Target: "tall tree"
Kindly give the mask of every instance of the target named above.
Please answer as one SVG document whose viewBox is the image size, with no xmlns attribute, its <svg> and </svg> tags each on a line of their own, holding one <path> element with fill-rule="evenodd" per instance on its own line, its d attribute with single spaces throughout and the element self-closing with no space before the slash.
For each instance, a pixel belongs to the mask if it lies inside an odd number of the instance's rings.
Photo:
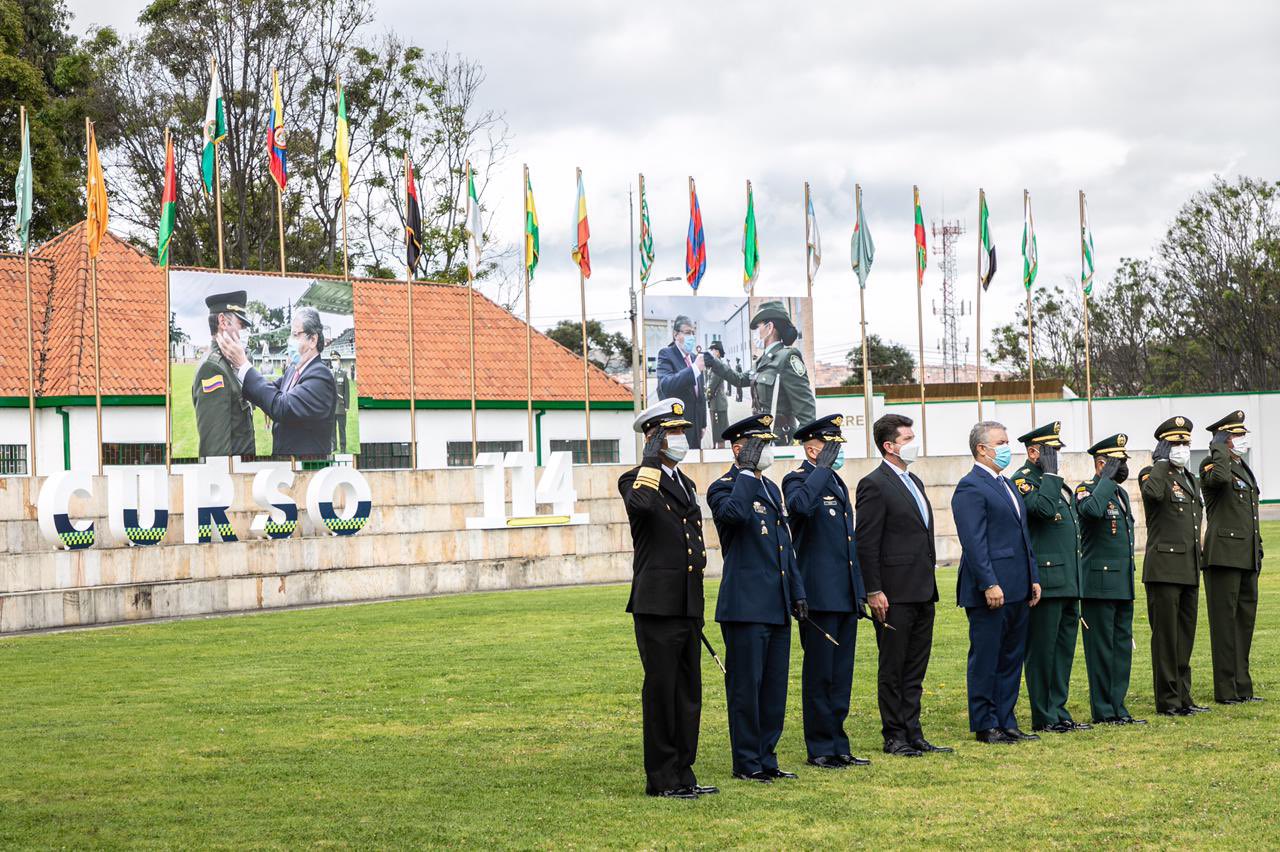
<svg viewBox="0 0 1280 852">
<path fill-rule="evenodd" d="M 609 372 L 629 371 L 633 355 L 630 340 L 620 332 L 609 333 L 605 331 L 599 320 L 588 319 L 586 327 L 590 362 Z M 580 358 L 582 353 L 582 325 L 581 321 L 561 320 L 558 324 L 546 331 L 547 336 L 571 351 L 575 356 Z"/>
<path fill-rule="evenodd" d="M 900 384 L 907 384 L 915 381 L 914 372 L 916 359 L 906 347 L 899 344 L 885 342 L 877 334 L 872 334 L 867 337 L 868 363 L 871 372 L 873 385 Z M 862 347 L 860 343 L 846 354 L 846 362 L 852 372 L 842 383 L 842 386 L 861 386 L 863 378 L 862 373 Z"/>
</svg>

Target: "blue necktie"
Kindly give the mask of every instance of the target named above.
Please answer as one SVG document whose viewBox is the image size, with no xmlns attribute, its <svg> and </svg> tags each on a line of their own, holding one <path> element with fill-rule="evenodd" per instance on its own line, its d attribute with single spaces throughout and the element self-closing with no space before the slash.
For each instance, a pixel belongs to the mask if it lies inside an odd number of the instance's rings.
<svg viewBox="0 0 1280 852">
<path fill-rule="evenodd" d="M 928 511 L 924 500 L 909 474 L 901 472 L 900 476 L 915 499 L 923 522 L 928 526 Z"/>
</svg>

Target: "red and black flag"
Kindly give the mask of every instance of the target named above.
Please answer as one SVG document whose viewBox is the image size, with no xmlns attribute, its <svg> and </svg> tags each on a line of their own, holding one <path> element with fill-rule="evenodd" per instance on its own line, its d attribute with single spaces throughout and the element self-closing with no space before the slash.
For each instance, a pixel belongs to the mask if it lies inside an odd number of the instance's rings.
<svg viewBox="0 0 1280 852">
<path fill-rule="evenodd" d="M 406 241 L 407 263 L 411 274 L 415 274 L 422 248 L 420 206 L 411 162 L 406 158 L 406 185 L 407 189 L 406 206 Z"/>
</svg>

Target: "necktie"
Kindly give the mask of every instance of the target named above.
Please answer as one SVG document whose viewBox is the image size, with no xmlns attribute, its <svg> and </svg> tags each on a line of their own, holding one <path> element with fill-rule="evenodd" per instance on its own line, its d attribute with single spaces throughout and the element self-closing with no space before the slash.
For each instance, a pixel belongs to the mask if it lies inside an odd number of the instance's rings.
<svg viewBox="0 0 1280 852">
<path fill-rule="evenodd" d="M 1004 489 L 1011 500 L 1016 515 L 1021 518 L 1021 512 L 1017 496 L 1013 493 L 1012 489 L 1007 479 L 1003 476 L 995 476 L 1002 484 Z"/>
<path fill-rule="evenodd" d="M 899 474 L 902 480 L 916 501 L 923 522 L 928 526 L 928 513 L 927 506 L 921 494 L 915 484 L 910 475 L 904 472 Z"/>
</svg>

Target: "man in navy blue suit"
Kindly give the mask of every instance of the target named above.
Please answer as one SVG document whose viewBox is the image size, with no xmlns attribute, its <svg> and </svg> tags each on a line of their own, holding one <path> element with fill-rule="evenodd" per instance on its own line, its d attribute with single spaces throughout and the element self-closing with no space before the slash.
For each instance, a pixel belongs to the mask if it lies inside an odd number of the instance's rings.
<svg viewBox="0 0 1280 852">
<path fill-rule="evenodd" d="M 324 331 L 319 314 L 313 307 L 294 309 L 288 345 L 289 362 L 282 377 L 273 381 L 267 380 L 248 362 L 243 345 L 229 336 L 219 335 L 218 344 L 224 355 L 236 371 L 246 400 L 258 406 L 272 422 L 273 447 L 272 454 L 278 456 L 327 456 L 333 448 L 336 389 L 333 375 L 319 357 L 325 346 Z"/>
<path fill-rule="evenodd" d="M 790 652 L 790 617 L 804 622 L 809 616 L 804 583 L 797 566 L 780 489 L 762 473 L 772 463 L 772 415 L 760 414 L 738 422 L 722 433 L 722 439 L 731 442 L 736 464 L 707 489 L 707 498 L 720 540 L 724 564 L 715 617 L 720 624 L 726 647 L 726 687 L 734 778 L 767 783 L 796 775 L 779 769 L 775 748 L 781 736 L 785 714 Z"/>
<path fill-rule="evenodd" d="M 673 341 L 658 352 L 656 366 L 659 398 L 679 398 L 683 404 L 686 418 L 692 422 L 685 432 L 690 449 L 701 449 L 701 436 L 707 424 L 707 412 L 703 355 L 697 352 L 694 326 L 688 317 L 681 315 L 673 321 Z"/>
<path fill-rule="evenodd" d="M 1041 590 L 1026 517 L 1026 511 L 1010 483 L 999 473 L 1011 463 L 1011 449 L 1006 428 L 993 420 L 977 423 L 970 432 L 969 445 L 976 464 L 959 482 L 952 499 L 952 512 L 963 552 L 957 582 L 957 601 L 968 613 L 970 640 L 967 674 L 970 726 L 980 743 L 1005 744 L 1040 738 L 1020 731 L 1014 714 L 1025 655 L 1030 608 L 1039 602 Z"/>
</svg>

